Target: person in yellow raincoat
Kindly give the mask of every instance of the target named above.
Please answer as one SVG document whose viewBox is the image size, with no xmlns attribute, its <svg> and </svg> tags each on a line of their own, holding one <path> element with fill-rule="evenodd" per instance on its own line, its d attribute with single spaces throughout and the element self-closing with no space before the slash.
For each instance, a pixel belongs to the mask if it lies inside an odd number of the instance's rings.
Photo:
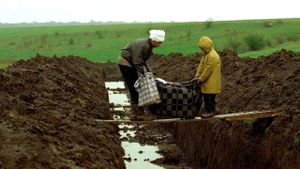
<svg viewBox="0 0 300 169">
<path fill-rule="evenodd" d="M 194 78 L 201 87 L 201 92 L 203 93 L 205 108 L 205 113 L 200 116 L 204 117 L 204 118 L 213 116 L 215 114 L 216 100 L 216 95 L 220 93 L 221 91 L 221 62 L 220 58 L 218 54 L 214 49 L 213 46 L 213 42 L 209 37 L 205 36 L 201 37 L 198 43 L 199 48 L 203 51 L 203 56 L 198 67 Z"/>
</svg>

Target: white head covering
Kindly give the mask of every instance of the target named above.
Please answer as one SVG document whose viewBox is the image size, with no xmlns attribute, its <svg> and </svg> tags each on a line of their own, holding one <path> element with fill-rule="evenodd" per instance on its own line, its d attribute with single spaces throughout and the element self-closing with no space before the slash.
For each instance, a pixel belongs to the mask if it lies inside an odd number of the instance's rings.
<svg viewBox="0 0 300 169">
<path fill-rule="evenodd" d="M 150 35 L 149 38 L 154 41 L 161 42 L 163 42 L 165 39 L 165 34 L 164 30 L 151 30 L 149 31 Z"/>
</svg>

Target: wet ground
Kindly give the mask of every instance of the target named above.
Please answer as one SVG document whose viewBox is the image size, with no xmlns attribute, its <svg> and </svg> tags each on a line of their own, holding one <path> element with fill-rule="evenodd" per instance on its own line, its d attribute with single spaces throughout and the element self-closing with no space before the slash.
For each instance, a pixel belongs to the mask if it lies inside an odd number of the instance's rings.
<svg viewBox="0 0 300 169">
<path fill-rule="evenodd" d="M 122 140 L 121 144 L 124 150 L 125 154 L 124 158 L 125 162 L 126 168 L 131 169 L 138 169 L 142 168 L 153 169 L 160 169 L 164 168 L 175 169 L 187 169 L 191 168 L 185 165 L 182 157 L 183 155 L 180 150 L 172 141 L 174 139 L 170 133 L 157 131 L 156 127 L 150 127 L 150 124 L 142 124 L 132 122 L 134 123 L 118 123 L 120 138 Z M 113 82 L 105 82 L 106 88 L 108 89 L 110 105 L 113 112 L 113 119 L 116 121 L 125 120 L 129 120 L 130 115 L 131 115 L 127 90 L 125 89 L 124 82 L 120 81 Z"/>
<path fill-rule="evenodd" d="M 36 169 L 107 168 L 126 168 L 128 161 L 148 161 L 147 157 L 138 158 L 134 153 L 126 153 L 122 141 L 137 142 L 142 145 L 158 145 L 159 154 L 163 157 L 153 161 L 156 164 L 168 164 L 180 166 L 186 163 L 193 168 L 206 169 L 218 168 L 235 169 L 267 169 L 271 168 L 292 169 L 300 169 L 300 89 L 300 54 L 285 50 L 275 51 L 272 55 L 256 59 L 241 59 L 232 51 L 225 50 L 219 52 L 222 62 L 222 92 L 217 98 L 218 113 L 225 113 L 274 109 L 283 110 L 284 115 L 277 117 L 241 121 L 211 120 L 187 122 L 183 121 L 168 123 L 158 123 L 144 125 L 138 124 L 132 126 L 136 136 L 121 139 L 120 126 L 115 123 L 102 123 L 98 120 L 108 120 L 128 118 L 128 106 L 109 104 L 109 93 L 105 86 L 105 81 L 117 81 L 121 79 L 117 66 L 111 63 L 105 64 L 97 64 L 78 57 L 71 56 L 47 58 L 39 55 L 27 61 L 19 61 L 4 70 L 0 70 L 0 168 L 11 169 Z M 180 53 L 174 53 L 167 56 L 153 56 L 149 63 L 156 76 L 172 82 L 180 82 L 192 79 L 202 55 L 197 53 L 192 55 L 183 57 Z M 139 156 L 146 155 L 143 150 L 138 150 Z M 128 127 L 122 127 L 123 132 L 132 130 Z M 126 93 L 124 88 L 113 92 Z M 123 99 L 122 104 L 127 102 Z M 165 147 L 161 145 L 170 145 Z"/>
<path fill-rule="evenodd" d="M 283 116 L 261 120 L 247 120 L 239 122 L 228 122 L 220 120 L 214 121 L 179 123 L 175 123 L 171 128 L 176 143 L 185 154 L 187 158 L 187 162 L 194 168 L 224 168 L 233 169 L 242 168 L 246 169 L 291 168 L 300 168 L 300 151 L 298 141 L 300 139 L 299 130 L 300 120 L 299 116 L 300 112 L 300 62 L 300 54 L 295 52 L 282 49 L 273 53 L 273 54 L 256 59 L 244 58 L 239 58 L 237 54 L 229 50 L 219 51 L 222 62 L 222 92 L 217 97 L 217 103 L 218 113 L 231 113 L 247 111 L 272 110 L 281 110 L 285 112 Z M 193 78 L 196 69 L 200 61 L 202 55 L 198 53 L 185 57 L 178 53 L 173 53 L 167 56 L 156 56 L 151 58 L 149 63 L 155 75 L 168 81 L 177 82 L 187 81 Z M 109 70 L 115 70 L 115 75 L 118 74 L 117 68 L 113 69 Z M 112 79 L 117 79 L 113 75 Z"/>
<path fill-rule="evenodd" d="M 102 69 L 96 64 L 78 57 L 71 56 L 58 58 L 49 58 L 37 56 L 29 61 L 20 61 L 7 68 L 6 70 L 0 70 L 0 134 L 1 138 L 0 143 L 0 168 L 9 169 L 29 169 L 38 168 L 42 169 L 91 168 L 125 168 L 123 157 L 124 153 L 121 144 L 118 126 L 114 124 L 108 124 L 98 123 L 96 119 L 113 119 L 109 109 L 108 94 L 104 84 Z"/>
</svg>

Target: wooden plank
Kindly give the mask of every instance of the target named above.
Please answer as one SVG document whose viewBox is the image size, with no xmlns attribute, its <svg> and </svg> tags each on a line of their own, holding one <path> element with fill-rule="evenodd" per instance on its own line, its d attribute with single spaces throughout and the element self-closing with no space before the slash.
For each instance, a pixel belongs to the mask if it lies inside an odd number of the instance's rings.
<svg viewBox="0 0 300 169">
<path fill-rule="evenodd" d="M 249 120 L 254 120 L 260 118 L 273 117 L 282 115 L 284 112 L 280 110 L 272 110 L 268 111 L 260 111 L 242 112 L 236 113 L 222 114 L 216 115 L 212 117 L 208 118 L 195 117 L 194 119 L 184 119 L 178 118 L 162 119 L 158 119 L 150 121 L 132 121 L 128 119 L 129 120 L 95 120 L 99 122 L 116 123 L 138 123 L 142 124 L 153 123 L 166 123 L 182 121 L 187 122 L 192 121 L 211 120 L 218 119 L 222 119 L 230 121 Z"/>
<path fill-rule="evenodd" d="M 253 120 L 259 118 L 273 117 L 278 116 L 283 114 L 284 112 L 280 110 L 275 110 L 271 111 L 262 111 L 244 112 L 237 113 L 223 114 L 217 115 L 212 118 L 223 119 L 230 121 L 235 120 Z"/>
<path fill-rule="evenodd" d="M 142 124 L 157 123 L 168 123 L 176 121 L 179 121 L 183 119 L 177 118 L 172 118 L 170 119 L 160 119 L 154 120 L 144 121 L 140 121 L 124 120 L 95 120 L 98 122 L 115 123 L 135 123 Z"/>
</svg>

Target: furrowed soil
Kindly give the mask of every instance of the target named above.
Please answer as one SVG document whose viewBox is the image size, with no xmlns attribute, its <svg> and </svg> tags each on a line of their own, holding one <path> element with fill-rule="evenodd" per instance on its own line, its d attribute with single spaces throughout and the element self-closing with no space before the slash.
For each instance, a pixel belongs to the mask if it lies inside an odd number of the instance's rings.
<svg viewBox="0 0 300 169">
<path fill-rule="evenodd" d="M 109 107 L 107 92 L 103 81 L 122 80 L 117 65 L 112 63 L 100 64 L 93 63 L 78 57 L 71 56 L 58 58 L 48 58 L 41 56 L 37 56 L 27 61 L 19 61 L 6 69 L 0 71 L 0 105 L 1 114 L 0 133 L 1 137 L 0 152 L 0 168 L 116 168 L 125 168 L 123 157 L 124 153 L 120 143 L 117 124 L 112 123 L 99 123 L 96 119 L 112 119 Z M 284 50 L 274 52 L 272 55 L 254 59 L 243 59 L 238 57 L 236 53 L 226 50 L 219 52 L 222 62 L 222 91 L 217 97 L 218 113 L 225 113 L 262 110 L 283 110 L 285 115 L 254 120 L 234 121 L 216 120 L 182 121 L 163 124 L 150 124 L 147 130 L 138 132 L 136 139 L 144 143 L 174 143 L 181 149 L 169 148 L 160 152 L 165 155 L 165 159 L 157 160 L 158 163 L 174 164 L 186 163 L 193 168 L 198 169 L 287 169 L 300 169 L 300 163 L 300 69 L 300 53 Z M 149 60 L 149 64 L 156 76 L 172 82 L 180 82 L 192 80 L 202 55 L 198 53 L 184 57 L 179 53 L 173 53 L 168 56 L 154 56 Z"/>
</svg>

